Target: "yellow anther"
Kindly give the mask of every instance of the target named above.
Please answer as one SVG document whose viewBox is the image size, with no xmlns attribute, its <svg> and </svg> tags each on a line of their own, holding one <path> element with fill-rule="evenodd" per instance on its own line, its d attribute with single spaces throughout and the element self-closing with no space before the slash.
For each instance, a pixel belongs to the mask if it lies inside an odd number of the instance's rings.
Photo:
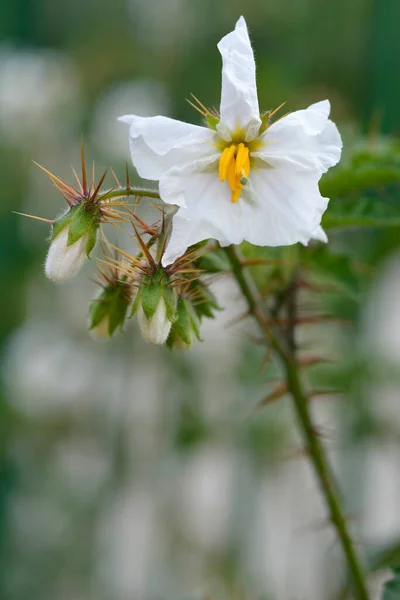
<svg viewBox="0 0 400 600">
<path fill-rule="evenodd" d="M 236 147 L 233 143 L 230 147 L 224 149 L 220 158 L 219 163 L 219 176 L 221 182 L 225 181 L 228 173 L 228 170 L 231 164 L 235 167 L 235 161 L 234 157 L 236 149 Z"/>
<path fill-rule="evenodd" d="M 232 192 L 231 199 L 232 203 L 236 203 L 240 196 L 243 187 L 247 182 L 250 171 L 250 165 L 249 148 L 243 143 L 233 144 L 223 150 L 219 162 L 219 174 L 221 182 L 224 182 L 227 177 L 229 186 Z"/>
<path fill-rule="evenodd" d="M 236 203 L 238 200 L 240 196 L 242 187 L 241 185 L 240 187 L 234 190 L 232 190 L 231 201 L 232 203 Z"/>
<path fill-rule="evenodd" d="M 249 149 L 241 142 L 238 146 L 236 158 L 235 171 L 237 175 L 241 175 L 242 171 L 250 168 L 249 153 Z"/>
</svg>

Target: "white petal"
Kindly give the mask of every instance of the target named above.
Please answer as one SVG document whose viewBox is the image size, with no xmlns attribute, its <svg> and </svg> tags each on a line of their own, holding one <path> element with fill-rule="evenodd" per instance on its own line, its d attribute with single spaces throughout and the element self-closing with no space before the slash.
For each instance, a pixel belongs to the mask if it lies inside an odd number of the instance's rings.
<svg viewBox="0 0 400 600">
<path fill-rule="evenodd" d="M 181 209 L 173 216 L 172 232 L 169 241 L 162 259 L 162 263 L 164 267 L 168 266 L 184 254 L 188 247 L 193 245 L 201 241 L 218 237 L 218 232 L 212 226 L 208 226 L 200 221 L 194 219 L 190 219 L 185 209 Z"/>
<path fill-rule="evenodd" d="M 313 233 L 311 237 L 311 239 L 312 239 L 325 243 L 329 242 L 328 241 L 328 237 L 326 233 L 320 225 Z"/>
<path fill-rule="evenodd" d="M 165 343 L 168 337 L 171 327 L 171 323 L 167 317 L 165 301 L 162 297 L 159 302 L 155 313 L 151 321 L 148 320 L 143 310 L 141 305 L 139 306 L 137 316 L 138 314 L 138 320 L 141 332 L 144 338 L 147 342 L 152 344 L 161 345 Z"/>
<path fill-rule="evenodd" d="M 216 129 L 225 140 L 227 136 L 226 127 L 232 132 L 239 126 L 247 132 L 245 139 L 249 140 L 256 137 L 261 123 L 259 113 L 256 83 L 256 74 L 254 57 L 245 20 L 241 16 L 236 25 L 235 30 L 227 35 L 219 42 L 218 47 L 223 60 L 222 75 L 222 89 L 220 109 L 221 123 Z"/>
<path fill-rule="evenodd" d="M 216 133 L 209 129 L 160 116 L 152 117 L 141 117 L 133 115 L 127 115 L 119 118 L 120 121 L 130 124 L 129 145 L 132 161 L 140 176 L 146 179 L 157 180 L 167 171 L 173 167 L 186 164 L 197 158 L 216 152 L 213 142 Z"/>
<path fill-rule="evenodd" d="M 160 195 L 165 202 L 185 206 L 185 215 L 192 220 L 207 233 L 203 239 L 212 237 L 224 244 L 237 244 L 243 240 L 241 221 L 241 210 L 240 201 L 235 204 L 231 203 L 231 191 L 227 182 L 220 183 L 216 164 L 209 164 L 212 158 L 178 169 L 172 169 L 160 180 Z"/>
<path fill-rule="evenodd" d="M 251 189 L 245 191 L 247 199 L 241 197 L 237 204 L 241 203 L 242 211 L 242 226 L 244 239 L 256 245 L 265 246 L 272 246 L 291 245 L 298 242 L 307 243 L 320 224 L 322 214 L 326 209 L 328 200 L 320 195 L 318 184 L 318 176 L 305 172 L 287 172 L 283 169 L 258 169 L 251 173 Z"/>
<path fill-rule="evenodd" d="M 335 124 L 328 119 L 330 108 L 330 103 L 326 100 L 290 114 L 271 125 L 261 137 L 261 141 L 265 144 L 258 152 L 252 153 L 253 158 L 257 157 L 276 167 L 283 162 L 287 163 L 297 170 L 305 169 L 317 171 L 321 174 L 339 162 L 342 148 L 342 140 Z"/>
<path fill-rule="evenodd" d="M 88 234 L 86 233 L 74 244 L 67 246 L 68 235 L 69 231 L 69 225 L 60 230 L 61 231 L 50 244 L 45 264 L 45 272 L 48 278 L 57 282 L 63 282 L 73 277 L 81 267 L 86 257 L 86 248 L 88 240 Z"/>
</svg>

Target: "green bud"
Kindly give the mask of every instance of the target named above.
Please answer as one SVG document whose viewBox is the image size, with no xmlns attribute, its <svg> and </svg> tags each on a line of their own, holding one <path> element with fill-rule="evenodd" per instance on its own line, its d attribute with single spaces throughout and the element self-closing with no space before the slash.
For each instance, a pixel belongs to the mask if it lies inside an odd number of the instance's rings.
<svg viewBox="0 0 400 600">
<path fill-rule="evenodd" d="M 112 282 L 105 287 L 97 297 L 91 303 L 89 309 L 89 329 L 96 339 L 106 339 L 112 336 L 117 329 L 122 329 L 125 322 L 132 295 L 130 286 L 123 282 Z"/>
<path fill-rule="evenodd" d="M 164 270 L 160 267 L 155 273 L 143 276 L 140 287 L 132 307 L 132 315 L 137 312 L 139 324 L 143 336 L 149 343 L 158 344 L 163 344 L 167 340 L 172 324 L 176 319 L 177 315 L 177 297 L 176 290 L 172 287 L 168 277 Z"/>
</svg>

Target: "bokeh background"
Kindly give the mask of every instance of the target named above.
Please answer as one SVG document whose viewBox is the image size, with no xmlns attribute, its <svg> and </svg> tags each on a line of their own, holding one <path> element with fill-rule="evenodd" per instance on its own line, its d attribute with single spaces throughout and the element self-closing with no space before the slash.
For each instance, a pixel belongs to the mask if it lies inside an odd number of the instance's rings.
<svg viewBox="0 0 400 600">
<path fill-rule="evenodd" d="M 33 160 L 72 182 L 70 164 L 79 167 L 80 139 L 84 136 L 87 157 L 100 170 L 110 165 L 122 177 L 128 155 L 126 126 L 115 121 L 118 115 L 132 112 L 146 116 L 162 114 L 199 123 L 200 116 L 185 101 L 192 92 L 208 105 L 218 106 L 220 95 L 220 58 L 215 46 L 243 13 L 248 23 L 256 55 L 260 106 L 268 110 L 286 100 L 289 111 L 328 97 L 348 147 L 359 144 L 363 135 L 400 134 L 400 35 L 400 5 L 397 0 L 298 0 L 284 3 L 277 0 L 202 0 L 0 0 L 0 276 L 1 286 L 0 341 L 2 363 L 0 386 L 0 599 L 10 600 L 152 600 L 264 598 L 278 600 L 328 600 L 336 597 L 344 577 L 340 555 L 301 445 L 288 400 L 255 412 L 254 408 L 271 387 L 260 367 L 264 350 L 253 343 L 255 332 L 249 323 L 231 324 L 243 307 L 232 282 L 222 277 L 213 287 L 225 311 L 203 327 L 204 342 L 185 354 L 145 345 L 133 320 L 124 334 L 104 344 L 94 342 L 87 333 L 87 307 L 96 290 L 89 278 L 95 266 L 93 260 L 76 279 L 59 287 L 46 280 L 42 267 L 46 251 L 47 225 L 15 216 L 13 210 L 54 218 L 63 207 L 63 201 Z M 384 567 L 396 555 L 400 533 L 400 479 L 398 382 L 386 379 L 377 384 L 360 375 L 351 378 L 351 393 L 341 397 L 325 396 L 314 404 L 315 416 L 342 483 L 348 513 L 361 548 Z M 376 273 L 353 310 L 356 327 L 349 332 L 325 325 L 315 334 L 321 349 L 352 358 L 368 346 L 395 365 L 400 356 L 400 231 L 394 227 L 387 231 L 370 231 L 352 238 Z M 387 572 L 382 568 L 373 582 L 376 598 Z"/>
</svg>

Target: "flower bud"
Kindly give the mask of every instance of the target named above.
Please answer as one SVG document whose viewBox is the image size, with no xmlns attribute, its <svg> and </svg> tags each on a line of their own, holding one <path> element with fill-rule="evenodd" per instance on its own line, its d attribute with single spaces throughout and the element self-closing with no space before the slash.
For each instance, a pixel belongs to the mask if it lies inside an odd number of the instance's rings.
<svg viewBox="0 0 400 600">
<path fill-rule="evenodd" d="M 82 265 L 86 256 L 89 257 L 90 253 L 96 244 L 98 228 L 97 217 L 97 211 L 92 209 L 88 209 L 84 203 L 80 205 L 72 208 L 60 218 L 55 221 L 50 241 L 50 245 L 46 259 L 45 266 L 45 272 L 48 278 L 57 282 L 63 282 L 73 277 L 78 271 Z"/>
<path fill-rule="evenodd" d="M 68 225 L 54 238 L 50 245 L 45 264 L 45 272 L 48 278 L 56 282 L 63 282 L 73 277 L 78 272 L 82 265 L 86 256 L 86 248 L 88 241 L 88 234 L 84 234 L 79 240 L 68 246 L 68 239 L 70 227 Z"/>
<path fill-rule="evenodd" d="M 132 288 L 126 281 L 116 281 L 112 280 L 91 303 L 89 309 L 89 331 L 94 338 L 100 340 L 105 340 L 111 337 L 118 328 L 121 330 L 125 322 L 128 310 L 132 297 Z"/>
<path fill-rule="evenodd" d="M 168 337 L 171 328 L 171 324 L 175 321 L 177 312 L 177 295 L 175 290 L 170 284 L 169 277 L 162 268 L 159 268 L 150 275 L 146 275 L 142 278 L 142 282 L 133 305 L 132 315 L 137 311 L 139 325 L 143 336 L 147 342 L 154 344 L 160 345 L 165 343 Z"/>
</svg>

